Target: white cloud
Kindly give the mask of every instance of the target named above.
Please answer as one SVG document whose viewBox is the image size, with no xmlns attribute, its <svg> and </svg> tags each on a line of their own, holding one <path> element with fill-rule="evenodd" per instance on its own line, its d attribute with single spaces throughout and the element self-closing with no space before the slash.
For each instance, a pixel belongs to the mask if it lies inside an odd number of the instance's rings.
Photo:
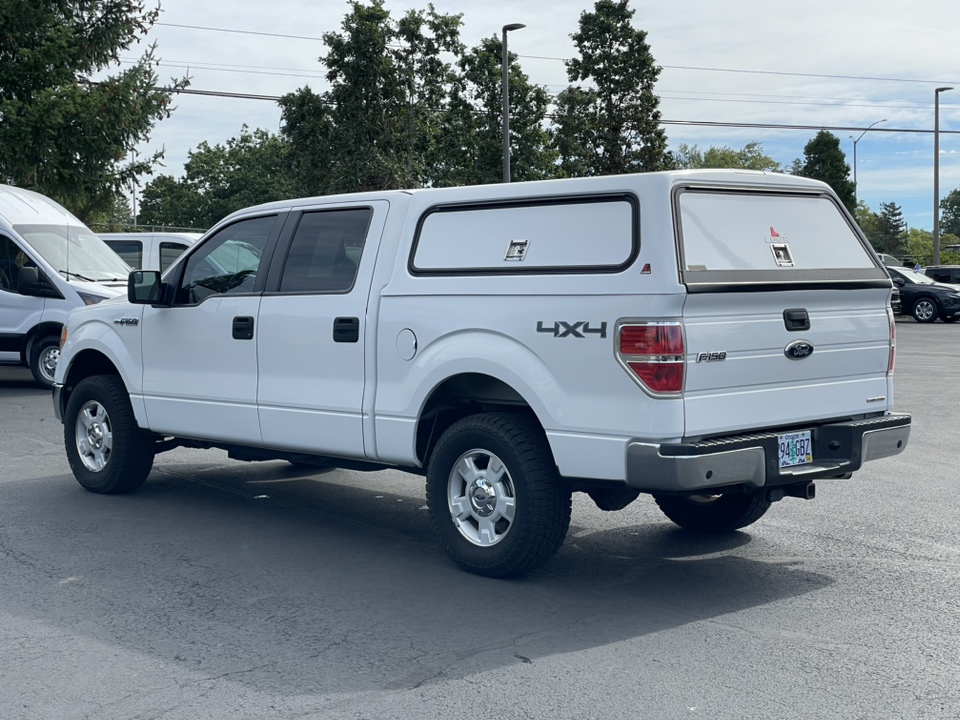
<svg viewBox="0 0 960 720">
<path fill-rule="evenodd" d="M 859 196 L 873 206 L 891 200 L 901 204 L 912 226 L 932 222 L 932 135 L 883 132 L 889 129 L 933 129 L 933 87 L 956 84 L 958 90 L 941 95 L 941 131 L 960 130 L 960 70 L 957 66 L 954 36 L 959 12 L 953 0 L 931 0 L 906 7 L 892 0 L 811 0 L 793 4 L 753 0 L 689 0 L 684 4 L 634 0 L 635 25 L 646 31 L 655 58 L 664 69 L 657 87 L 664 119 L 854 127 L 863 128 L 880 119 L 887 120 L 857 143 Z M 192 88 L 279 96 L 307 84 L 316 89 L 324 88 L 323 68 L 317 60 L 326 48 L 317 40 L 240 34 L 158 25 L 149 34 L 164 62 L 191 66 Z M 509 22 L 524 22 L 528 27 L 510 35 L 510 49 L 518 54 L 531 80 L 557 92 L 567 84 L 563 62 L 543 58 L 570 57 L 574 51 L 569 35 L 576 30 L 580 13 L 593 7 L 590 1 L 492 0 L 481 5 L 460 0 L 434 0 L 438 12 L 464 14 L 463 41 L 471 46 Z M 267 3 L 164 1 L 161 23 L 232 29 L 315 38 L 339 29 L 348 3 L 277 0 Z M 242 124 L 278 131 L 279 109 L 270 102 L 184 95 L 177 99 L 177 112 L 156 128 L 151 146 L 167 148 L 166 172 L 180 174 L 188 152 L 204 139 L 214 145 L 238 134 Z M 762 141 L 766 152 L 785 164 L 800 156 L 815 130 L 710 128 L 669 125 L 670 143 L 742 145 L 752 140 Z M 960 150 L 960 135 L 941 134 L 941 189 L 943 194 L 960 185 L 960 164 L 952 161 Z M 860 131 L 836 131 L 852 165 L 853 141 Z M 412 8 L 425 9 L 427 4 L 387 1 L 395 17 Z M 183 67 L 160 66 L 161 78 L 184 73 Z M 716 69 L 761 71 L 785 74 L 720 72 Z"/>
</svg>

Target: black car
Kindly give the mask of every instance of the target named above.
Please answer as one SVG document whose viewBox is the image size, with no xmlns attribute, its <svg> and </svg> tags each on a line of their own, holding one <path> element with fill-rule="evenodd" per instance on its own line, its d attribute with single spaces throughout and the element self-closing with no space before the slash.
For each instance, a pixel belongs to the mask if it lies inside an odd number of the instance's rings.
<svg viewBox="0 0 960 720">
<path fill-rule="evenodd" d="M 941 283 L 954 284 L 960 284 L 960 265 L 938 265 L 936 266 L 927 266 L 922 268 L 921 272 L 936 281 Z"/>
<path fill-rule="evenodd" d="M 960 312 L 960 287 L 937 282 L 927 276 L 902 267 L 891 267 L 886 268 L 893 282 L 900 292 L 903 313 L 912 315 L 918 322 L 934 322 L 938 317 L 945 322 L 955 322 Z"/>
</svg>

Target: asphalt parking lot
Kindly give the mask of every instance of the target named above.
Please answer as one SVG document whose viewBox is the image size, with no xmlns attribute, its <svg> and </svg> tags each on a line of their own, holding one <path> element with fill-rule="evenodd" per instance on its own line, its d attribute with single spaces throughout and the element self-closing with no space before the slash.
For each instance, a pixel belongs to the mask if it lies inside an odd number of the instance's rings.
<svg viewBox="0 0 960 720">
<path fill-rule="evenodd" d="M 868 466 L 849 481 L 819 481 L 817 500 L 785 499 L 747 530 L 722 538 L 693 538 L 671 525 L 645 496 L 622 512 L 602 513 L 583 495 L 575 495 L 571 530 L 558 555 L 536 574 L 521 580 L 490 580 L 461 573 L 442 553 L 428 524 L 421 480 L 403 473 L 306 472 L 281 462 L 239 463 L 219 451 L 179 450 L 158 457 L 151 479 L 136 494 L 102 497 L 83 491 L 70 474 L 48 392 L 35 388 L 26 369 L 0 367 L 0 719 L 28 719 L 375 718 L 713 718 L 923 719 L 960 717 L 960 519 L 954 451 L 960 400 L 960 326 L 897 322 L 896 406 L 915 415 L 908 451 Z"/>
</svg>

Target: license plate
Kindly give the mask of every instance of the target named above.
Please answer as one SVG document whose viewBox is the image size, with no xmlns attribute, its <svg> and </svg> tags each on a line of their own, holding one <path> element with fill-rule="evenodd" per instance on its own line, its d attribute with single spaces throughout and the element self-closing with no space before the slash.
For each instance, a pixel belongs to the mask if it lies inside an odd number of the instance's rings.
<svg viewBox="0 0 960 720">
<path fill-rule="evenodd" d="M 778 435 L 779 457 L 779 468 L 812 463 L 813 462 L 811 432 L 809 431 L 798 432 Z"/>
</svg>

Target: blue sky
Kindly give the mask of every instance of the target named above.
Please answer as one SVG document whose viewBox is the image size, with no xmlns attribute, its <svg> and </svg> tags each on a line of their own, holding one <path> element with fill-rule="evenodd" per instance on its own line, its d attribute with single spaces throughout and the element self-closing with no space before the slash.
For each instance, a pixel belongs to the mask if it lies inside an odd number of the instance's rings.
<svg viewBox="0 0 960 720">
<path fill-rule="evenodd" d="M 655 60 L 664 68 L 656 87 L 664 120 L 862 128 L 885 119 L 857 143 L 858 197 L 877 211 L 881 202 L 897 202 L 910 226 L 931 229 L 933 214 L 933 134 L 889 131 L 934 129 L 934 87 L 953 85 L 958 89 L 940 95 L 940 196 L 960 186 L 960 132 L 960 97 L 960 70 L 955 35 L 960 23 L 960 4 L 950 0 L 930 0 L 909 6 L 888 0 L 810 0 L 790 4 L 747 0 L 656 2 L 633 0 L 635 26 L 646 31 Z M 338 29 L 348 6 L 342 1 L 273 0 L 269 3 L 164 0 L 160 20 L 146 40 L 157 43 L 160 79 L 190 73 L 193 89 L 278 96 L 304 85 L 324 89 L 321 33 Z M 510 50 L 518 54 L 529 78 L 555 94 L 567 85 L 563 60 L 575 53 L 569 35 L 577 30 L 580 12 L 593 7 L 592 1 L 488 0 L 482 5 L 455 0 L 433 0 L 438 12 L 463 14 L 462 39 L 471 47 L 506 23 L 523 22 L 528 27 L 510 34 Z M 275 103 L 183 94 L 172 117 L 159 124 L 145 150 L 165 148 L 167 174 L 180 175 L 188 152 L 204 140 L 215 145 L 239 134 L 242 124 L 278 132 L 280 115 Z M 672 125 L 665 127 L 672 149 L 680 143 L 741 147 L 754 139 L 776 160 L 788 166 L 817 131 Z M 849 164 L 853 165 L 853 139 L 862 131 L 836 130 Z M 409 8 L 426 9 L 426 3 L 388 1 L 387 6 L 397 18 Z"/>
</svg>

